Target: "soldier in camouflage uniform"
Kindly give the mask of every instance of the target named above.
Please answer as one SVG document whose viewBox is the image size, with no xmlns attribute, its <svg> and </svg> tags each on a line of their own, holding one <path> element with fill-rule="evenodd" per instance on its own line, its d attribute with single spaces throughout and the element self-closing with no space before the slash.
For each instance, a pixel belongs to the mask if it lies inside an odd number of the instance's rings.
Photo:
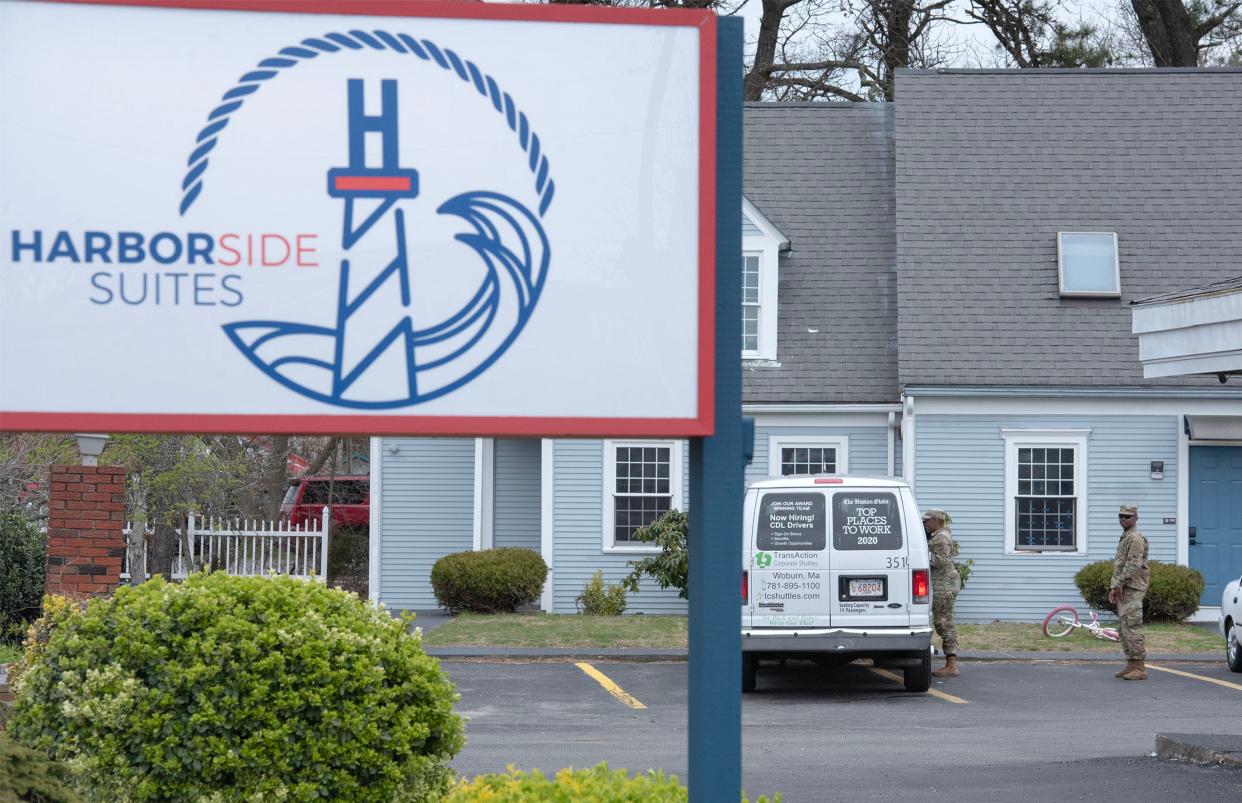
<svg viewBox="0 0 1242 803">
<path fill-rule="evenodd" d="M 934 628 L 941 638 L 946 661 L 944 667 L 931 673 L 937 677 L 955 677 L 959 675 L 957 656 L 957 635 L 954 612 L 955 599 L 961 588 L 961 578 L 954 561 L 958 553 L 958 546 L 946 524 L 947 514 L 941 509 L 928 509 L 923 515 L 923 522 L 928 538 L 933 598 L 932 608 Z"/>
<path fill-rule="evenodd" d="M 1118 519 L 1124 530 L 1117 548 L 1108 599 L 1116 605 L 1120 624 L 1120 637 L 1127 659 L 1127 666 L 1114 676 L 1127 680 L 1147 680 L 1145 665 L 1145 637 L 1143 627 L 1143 601 L 1149 582 L 1148 542 L 1137 527 L 1137 506 L 1121 505 Z"/>
</svg>

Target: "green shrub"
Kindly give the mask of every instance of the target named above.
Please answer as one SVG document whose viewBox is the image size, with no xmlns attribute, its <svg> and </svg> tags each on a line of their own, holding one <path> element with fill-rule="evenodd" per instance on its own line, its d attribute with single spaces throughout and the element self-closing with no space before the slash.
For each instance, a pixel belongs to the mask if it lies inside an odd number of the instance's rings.
<svg viewBox="0 0 1242 803">
<path fill-rule="evenodd" d="M 51 761 L 45 756 L 13 742 L 0 731 L 0 803 L 81 803 L 81 798 L 67 785 L 68 773 L 64 766 Z"/>
<path fill-rule="evenodd" d="M 1186 620 L 1198 610 L 1204 587 L 1204 579 L 1200 572 L 1189 567 L 1149 560 L 1151 571 L 1149 586 L 1144 602 L 1144 620 L 1181 622 Z"/>
<path fill-rule="evenodd" d="M 675 776 L 667 776 L 656 770 L 630 777 L 626 770 L 610 771 L 605 762 L 590 769 L 563 769 L 550 779 L 538 770 L 527 773 L 510 767 L 508 773 L 481 775 L 472 780 L 462 779 L 445 799 L 445 803 L 577 803 L 584 800 L 599 803 L 682 803 L 688 800 L 688 793 Z M 768 803 L 767 796 L 761 796 L 754 803 Z M 770 803 L 781 803 L 779 793 Z M 742 794 L 741 803 L 748 803 L 748 799 Z"/>
<path fill-rule="evenodd" d="M 581 594 L 577 597 L 576 601 L 579 612 L 589 615 L 621 615 L 626 608 L 626 592 L 624 587 L 618 584 L 605 584 L 602 570 L 597 570 L 585 585 Z"/>
<path fill-rule="evenodd" d="M 27 670 L 37 662 L 44 652 L 53 632 L 70 619 L 82 612 L 86 602 L 62 595 L 49 594 L 42 597 L 41 614 L 28 627 L 22 644 L 23 650 L 21 660 L 9 666 L 9 684 L 15 690 L 20 684 L 20 680 Z"/>
<path fill-rule="evenodd" d="M 1184 621 L 1198 609 L 1204 586 L 1203 576 L 1197 571 L 1188 567 L 1150 560 L 1148 564 L 1150 573 L 1148 590 L 1144 600 L 1144 621 Z M 1088 564 L 1076 573 L 1074 581 L 1084 599 L 1090 607 L 1102 610 L 1116 611 L 1116 606 L 1108 602 L 1108 595 L 1113 569 L 1113 561 L 1105 560 Z"/>
<path fill-rule="evenodd" d="M 1116 610 L 1107 600 L 1113 568 L 1113 561 L 1105 560 L 1086 564 L 1074 575 L 1074 581 L 1081 595 L 1090 608 L 1101 610 Z"/>
<path fill-rule="evenodd" d="M 966 586 L 968 578 L 972 573 L 974 563 L 974 559 L 968 559 L 965 563 L 959 562 L 955 562 L 955 566 L 961 578 L 961 589 L 964 590 Z"/>
<path fill-rule="evenodd" d="M 90 799 L 137 801 L 168 800 L 297 800 L 406 801 L 439 799 L 453 779 L 446 763 L 463 745 L 462 722 L 452 711 L 456 690 L 404 623 L 347 593 L 287 577 L 236 577 L 196 574 L 177 586 L 156 578 L 136 587 L 121 587 L 111 599 L 91 600 L 83 613 L 60 624 L 18 689 L 8 732 L 28 746 L 69 764 L 76 784 Z"/>
<path fill-rule="evenodd" d="M 641 542 L 655 543 L 661 550 L 661 554 L 626 563 L 633 571 L 621 582 L 629 592 L 637 593 L 640 580 L 644 574 L 653 577 L 662 589 L 672 587 L 677 588 L 681 599 L 688 599 L 688 513 L 676 510 L 670 510 L 648 525 L 635 531 L 634 538 Z"/>
<path fill-rule="evenodd" d="M 441 606 L 451 611 L 465 610 L 482 613 L 512 612 L 521 606 L 532 603 L 541 594 L 548 570 L 546 563 L 535 551 L 523 548 L 498 548 L 486 550 L 462 552 L 447 555 L 436 561 L 431 572 L 431 582 L 435 595 Z"/>
<path fill-rule="evenodd" d="M 0 640 L 15 643 L 20 641 L 27 624 L 38 616 L 40 602 L 45 588 L 46 536 L 22 516 L 11 512 L 0 513 Z"/>
</svg>

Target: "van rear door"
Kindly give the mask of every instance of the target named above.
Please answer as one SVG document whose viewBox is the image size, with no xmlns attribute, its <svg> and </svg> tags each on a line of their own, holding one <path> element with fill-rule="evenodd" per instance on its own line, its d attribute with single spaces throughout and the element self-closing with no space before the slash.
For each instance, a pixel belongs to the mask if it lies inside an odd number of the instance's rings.
<svg viewBox="0 0 1242 803">
<path fill-rule="evenodd" d="M 774 627 L 828 627 L 830 623 L 829 567 L 827 496 L 819 488 L 759 491 L 749 532 L 753 533 L 749 557 L 751 622 L 753 628 Z"/>
<path fill-rule="evenodd" d="M 829 583 L 832 596 L 831 626 L 836 627 L 906 627 L 910 625 L 911 573 L 908 534 L 904 532 L 902 500 L 896 488 L 844 488 L 831 495 L 831 569 Z"/>
</svg>

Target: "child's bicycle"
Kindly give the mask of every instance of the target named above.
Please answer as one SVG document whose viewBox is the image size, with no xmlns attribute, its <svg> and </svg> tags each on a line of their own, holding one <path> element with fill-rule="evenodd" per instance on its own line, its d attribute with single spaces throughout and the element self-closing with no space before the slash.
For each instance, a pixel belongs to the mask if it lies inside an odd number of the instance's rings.
<svg viewBox="0 0 1242 803">
<path fill-rule="evenodd" d="M 1098 613 L 1094 610 L 1090 610 L 1090 622 L 1084 623 L 1080 622 L 1076 608 L 1067 604 L 1053 609 L 1047 616 L 1043 623 L 1043 632 L 1045 636 L 1053 638 L 1064 637 L 1077 628 L 1085 629 L 1097 638 L 1114 642 L 1119 641 L 1119 632 L 1113 628 L 1103 627 L 1098 620 Z"/>
</svg>

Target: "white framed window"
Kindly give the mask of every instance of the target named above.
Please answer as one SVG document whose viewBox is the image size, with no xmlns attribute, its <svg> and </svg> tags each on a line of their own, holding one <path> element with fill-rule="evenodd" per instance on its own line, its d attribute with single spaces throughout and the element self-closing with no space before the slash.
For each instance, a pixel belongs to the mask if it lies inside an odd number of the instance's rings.
<svg viewBox="0 0 1242 803">
<path fill-rule="evenodd" d="M 1072 297 L 1120 297 L 1119 262 L 1117 248 L 1117 235 L 1112 232 L 1058 232 L 1058 270 L 1060 295 Z"/>
<path fill-rule="evenodd" d="M 801 476 L 819 474 L 848 474 L 848 438 L 843 436 L 794 436 L 770 435 L 769 440 L 769 474 L 773 476 Z"/>
<path fill-rule="evenodd" d="M 743 198 L 742 222 L 743 236 L 742 337 L 742 355 L 744 359 L 759 360 L 777 360 L 778 284 L 779 253 L 789 248 L 789 241 L 748 199 Z"/>
<path fill-rule="evenodd" d="M 604 482 L 603 549 L 607 552 L 659 552 L 658 547 L 636 540 L 633 533 L 671 509 L 684 509 L 682 502 L 682 443 L 678 441 L 634 441 L 604 441 Z"/>
<path fill-rule="evenodd" d="M 761 270 L 762 254 L 758 252 L 743 253 L 742 324 L 742 357 L 759 357 L 760 353 L 761 283 Z"/>
<path fill-rule="evenodd" d="M 1087 446 L 1090 430 L 1002 430 L 1005 446 L 1005 525 L 1007 554 L 1086 554 L 1087 486 Z"/>
</svg>

